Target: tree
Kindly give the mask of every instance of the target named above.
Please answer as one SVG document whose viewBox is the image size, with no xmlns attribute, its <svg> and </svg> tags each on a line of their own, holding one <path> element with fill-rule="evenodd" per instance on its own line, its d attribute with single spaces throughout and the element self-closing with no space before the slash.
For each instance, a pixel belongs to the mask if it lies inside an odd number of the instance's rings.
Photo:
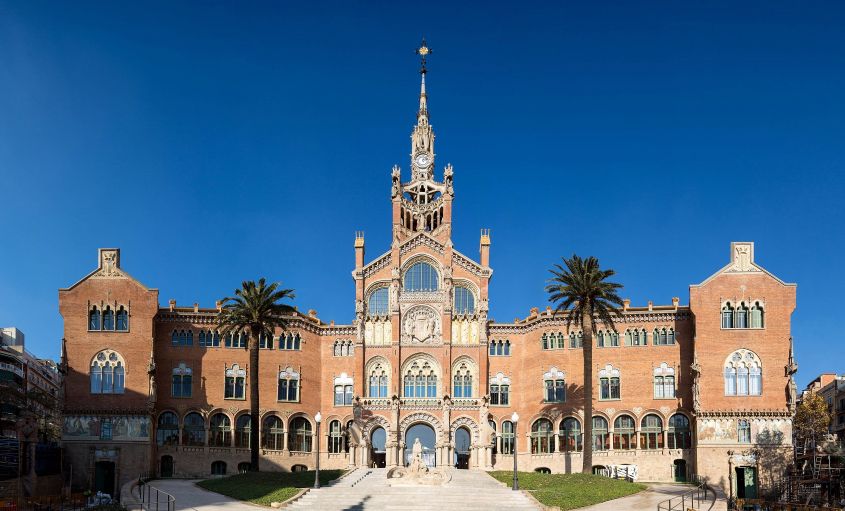
<svg viewBox="0 0 845 511">
<path fill-rule="evenodd" d="M 244 334 L 248 336 L 247 349 L 249 353 L 250 436 L 251 471 L 259 471 L 259 341 L 260 335 L 271 340 L 276 328 L 284 330 L 287 326 L 286 315 L 294 311 L 294 307 L 279 302 L 286 299 L 293 299 L 295 295 L 293 289 L 279 289 L 279 283 L 266 284 L 264 277 L 256 281 L 243 281 L 241 289 L 235 289 L 235 297 L 227 297 L 222 300 L 222 310 L 218 317 L 218 325 L 222 337 L 237 334 Z"/>
<path fill-rule="evenodd" d="M 829 428 L 831 417 L 826 401 L 815 392 L 811 391 L 805 394 L 796 409 L 795 416 L 793 420 L 793 427 L 799 441 L 803 442 L 809 439 L 817 440 L 829 432 Z"/>
<path fill-rule="evenodd" d="M 567 329 L 574 323 L 580 325 L 583 335 L 584 383 L 583 468 L 583 473 L 591 473 L 592 467 L 593 364 L 592 359 L 593 344 L 592 339 L 597 320 L 610 330 L 615 330 L 614 318 L 621 315 L 620 308 L 624 304 L 617 292 L 624 286 L 606 280 L 615 274 L 613 269 L 602 270 L 598 260 L 591 256 L 584 259 L 574 254 L 570 259 L 562 258 L 563 265 L 557 264 L 549 271 L 553 274 L 546 286 L 550 302 L 556 305 L 555 313 L 564 312 Z"/>
</svg>

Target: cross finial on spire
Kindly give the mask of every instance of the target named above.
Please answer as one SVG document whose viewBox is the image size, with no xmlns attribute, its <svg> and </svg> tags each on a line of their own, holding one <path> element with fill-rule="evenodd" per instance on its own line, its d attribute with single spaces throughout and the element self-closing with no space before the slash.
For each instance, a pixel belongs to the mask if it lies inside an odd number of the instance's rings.
<svg viewBox="0 0 845 511">
<path fill-rule="evenodd" d="M 426 71 L 426 57 L 432 53 L 432 50 L 426 46 L 426 42 L 423 36 L 420 48 L 415 51 L 416 54 L 420 55 L 421 59 L 421 66 L 420 73 L 425 75 Z"/>
</svg>

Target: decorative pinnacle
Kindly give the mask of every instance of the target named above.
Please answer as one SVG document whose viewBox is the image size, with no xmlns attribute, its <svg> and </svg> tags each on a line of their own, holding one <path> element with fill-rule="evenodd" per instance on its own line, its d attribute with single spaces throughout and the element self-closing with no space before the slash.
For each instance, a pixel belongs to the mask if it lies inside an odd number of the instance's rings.
<svg viewBox="0 0 845 511">
<path fill-rule="evenodd" d="M 426 42 L 424 37 L 423 37 L 420 48 L 415 51 L 416 54 L 420 55 L 421 59 L 421 68 L 420 73 L 423 74 L 427 73 L 426 66 L 426 57 L 432 53 L 432 50 L 426 46 Z"/>
</svg>

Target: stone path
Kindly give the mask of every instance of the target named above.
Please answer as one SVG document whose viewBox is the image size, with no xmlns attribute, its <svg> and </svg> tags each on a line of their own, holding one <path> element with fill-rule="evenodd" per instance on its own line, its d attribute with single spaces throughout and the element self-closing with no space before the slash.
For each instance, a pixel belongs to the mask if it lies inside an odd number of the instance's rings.
<svg viewBox="0 0 845 511">
<path fill-rule="evenodd" d="M 162 491 L 169 493 L 175 497 L 175 505 L 176 511 L 185 510 L 212 511 L 259 511 L 266 508 L 241 501 L 213 492 L 208 491 L 196 485 L 197 480 L 165 479 L 151 481 L 150 485 Z M 163 503 L 160 507 L 161 511 L 166 511 L 167 507 Z"/>
<path fill-rule="evenodd" d="M 637 494 L 578 509 L 581 511 L 618 511 L 622 510 L 639 511 L 656 511 L 659 503 L 673 497 L 679 496 L 691 490 L 694 486 L 683 484 L 650 484 L 648 489 Z M 698 508 L 702 511 L 727 511 L 727 503 L 723 495 L 718 495 L 713 501 L 713 494 L 708 492 L 709 503 Z"/>
<path fill-rule="evenodd" d="M 375 510 L 402 511 L 407 510 L 434 509 L 441 511 L 479 509 L 489 510 L 538 511 L 538 506 L 521 492 L 514 492 L 482 471 L 452 470 L 452 479 L 443 486 L 410 486 L 392 487 L 387 484 L 386 469 L 367 469 L 359 468 L 332 486 L 310 491 L 287 508 L 295 510 L 346 511 Z"/>
</svg>

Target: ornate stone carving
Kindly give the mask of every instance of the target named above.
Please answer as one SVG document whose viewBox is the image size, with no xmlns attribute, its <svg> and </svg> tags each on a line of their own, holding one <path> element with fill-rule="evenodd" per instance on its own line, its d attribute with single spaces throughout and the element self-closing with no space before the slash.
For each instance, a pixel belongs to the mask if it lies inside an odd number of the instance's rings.
<svg viewBox="0 0 845 511">
<path fill-rule="evenodd" d="M 432 308 L 425 306 L 416 306 L 406 312 L 403 319 L 402 332 L 402 342 L 412 344 L 430 344 L 442 342 L 442 333 L 439 314 Z"/>
<path fill-rule="evenodd" d="M 477 276 L 483 276 L 482 268 L 481 266 L 462 254 L 456 251 L 453 251 L 452 256 L 452 262 L 465 269 L 471 273 Z"/>
</svg>

